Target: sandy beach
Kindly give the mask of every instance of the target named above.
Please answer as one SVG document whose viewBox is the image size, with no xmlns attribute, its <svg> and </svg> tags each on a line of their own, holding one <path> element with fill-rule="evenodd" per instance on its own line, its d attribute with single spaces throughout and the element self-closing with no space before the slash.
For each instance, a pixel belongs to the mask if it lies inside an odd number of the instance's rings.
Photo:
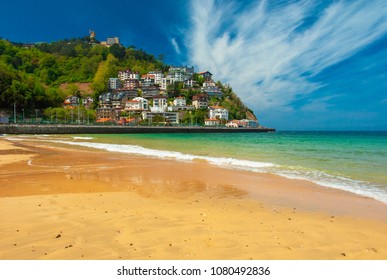
<svg viewBox="0 0 387 280">
<path fill-rule="evenodd" d="M 0 259 L 18 260 L 23 259 L 138 259 L 142 260 L 155 259 L 201 260 L 224 259 L 313 259 L 387 259 L 387 205 L 372 199 L 333 189 L 324 188 L 305 181 L 285 179 L 279 176 L 218 168 L 203 162 L 188 163 L 148 158 L 40 142 L 7 140 L 0 137 Z"/>
</svg>

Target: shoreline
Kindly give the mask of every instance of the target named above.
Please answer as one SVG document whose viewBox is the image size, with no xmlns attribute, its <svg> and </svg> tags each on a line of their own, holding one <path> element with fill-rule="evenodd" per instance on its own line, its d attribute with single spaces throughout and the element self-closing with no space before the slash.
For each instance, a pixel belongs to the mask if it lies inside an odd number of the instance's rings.
<svg viewBox="0 0 387 280">
<path fill-rule="evenodd" d="M 305 181 L 287 179 L 274 175 L 224 169 L 215 167 L 202 162 L 186 163 L 111 153 L 103 151 L 48 144 L 23 143 L 16 146 L 31 151 L 30 159 L 22 158 L 17 162 L 2 164 L 0 197 L 1 225 L 0 259 L 121 259 L 219 259 L 386 259 L 387 231 L 387 206 L 383 203 L 338 190 L 330 190 Z M 0 147 L 6 142 L 9 148 L 10 142 L 0 139 Z"/>
</svg>

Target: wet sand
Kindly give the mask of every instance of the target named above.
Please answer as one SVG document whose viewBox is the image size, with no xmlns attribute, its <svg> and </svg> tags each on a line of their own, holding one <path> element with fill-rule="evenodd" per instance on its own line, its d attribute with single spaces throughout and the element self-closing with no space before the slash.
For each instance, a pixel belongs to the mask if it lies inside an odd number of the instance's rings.
<svg viewBox="0 0 387 280">
<path fill-rule="evenodd" d="M 0 138 L 0 259 L 226 259 L 387 259 L 387 205 L 377 201 L 337 190 L 320 187 L 305 181 L 291 180 L 268 174 L 261 174 L 213 167 L 204 162 L 186 163 L 104 152 L 89 149 L 30 142 L 7 141 Z"/>
</svg>

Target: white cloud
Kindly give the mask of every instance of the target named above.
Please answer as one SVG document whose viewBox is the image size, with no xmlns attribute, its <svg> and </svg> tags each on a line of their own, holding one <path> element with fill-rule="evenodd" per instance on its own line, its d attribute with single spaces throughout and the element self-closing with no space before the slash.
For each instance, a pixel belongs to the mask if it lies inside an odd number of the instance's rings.
<svg viewBox="0 0 387 280">
<path fill-rule="evenodd" d="M 171 42 L 177 54 L 180 54 L 181 52 L 180 48 L 175 38 L 173 38 L 172 37 Z"/>
<path fill-rule="evenodd" d="M 330 101 L 336 98 L 342 96 L 338 94 L 333 94 L 335 95 L 326 96 L 312 99 L 311 101 L 301 107 L 300 110 L 304 111 L 309 112 L 321 113 L 328 112 L 331 107 L 333 107 L 331 102 Z"/>
<path fill-rule="evenodd" d="M 275 107 L 284 110 L 291 110 L 290 103 L 307 94 L 311 94 L 325 84 L 312 82 L 311 79 L 329 67 L 350 57 L 385 34 L 387 29 L 387 4 L 384 0 L 368 1 L 338 1 L 322 10 L 317 8 L 314 1 L 297 1 L 284 4 L 279 3 L 274 8 L 271 1 L 258 1 L 249 5 L 241 6 L 224 1 L 208 0 L 191 0 L 191 25 L 185 43 L 189 51 L 190 63 L 200 70 L 210 70 L 216 79 L 230 84 L 246 104 L 254 109 L 265 110 Z M 309 25 L 304 22 L 314 16 L 315 21 Z"/>
</svg>

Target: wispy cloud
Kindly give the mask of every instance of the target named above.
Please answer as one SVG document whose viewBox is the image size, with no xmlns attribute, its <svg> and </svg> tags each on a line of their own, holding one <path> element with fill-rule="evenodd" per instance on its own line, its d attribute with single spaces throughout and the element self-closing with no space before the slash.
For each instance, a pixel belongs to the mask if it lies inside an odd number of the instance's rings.
<svg viewBox="0 0 387 280">
<path fill-rule="evenodd" d="M 171 40 L 171 44 L 172 44 L 177 54 L 180 54 L 181 52 L 179 45 L 176 40 L 177 39 L 173 38 Z"/>
<path fill-rule="evenodd" d="M 306 104 L 300 107 L 299 109 L 303 111 L 310 112 L 321 113 L 328 112 L 330 108 L 334 107 L 332 104 L 332 99 L 333 101 L 336 97 L 337 98 L 342 96 L 338 94 L 335 94 L 327 96 L 312 99 Z"/>
<path fill-rule="evenodd" d="M 316 81 L 316 75 L 334 65 L 347 59 L 386 34 L 387 26 L 387 2 L 381 0 L 337 1 L 325 6 L 316 6 L 315 1 L 290 1 L 285 4 L 282 0 L 273 5 L 273 1 L 257 1 L 245 6 L 227 1 L 205 0 L 191 0 L 191 25 L 186 40 L 186 45 L 191 59 L 190 63 L 200 70 L 210 70 L 215 74 L 215 78 L 232 85 L 235 90 L 250 107 L 263 110 L 275 107 L 284 110 L 292 110 L 290 104 L 300 98 L 304 98 L 324 86 L 324 81 Z M 329 100 L 320 99 L 309 106 Z"/>
</svg>

